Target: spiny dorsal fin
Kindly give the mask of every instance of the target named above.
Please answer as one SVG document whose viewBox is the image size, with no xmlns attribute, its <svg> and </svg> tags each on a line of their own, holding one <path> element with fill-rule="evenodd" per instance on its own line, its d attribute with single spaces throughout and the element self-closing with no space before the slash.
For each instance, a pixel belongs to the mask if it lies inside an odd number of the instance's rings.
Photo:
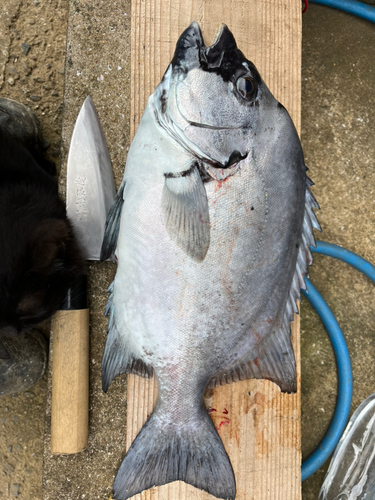
<svg viewBox="0 0 375 500">
<path fill-rule="evenodd" d="M 197 165 L 193 164 L 191 168 L 183 172 L 176 174 L 165 174 L 165 181 L 162 200 L 162 209 L 166 228 L 169 236 L 187 255 L 197 262 L 202 262 L 206 255 L 209 247 L 210 239 L 210 232 L 209 213 L 207 196 Z"/>
</svg>

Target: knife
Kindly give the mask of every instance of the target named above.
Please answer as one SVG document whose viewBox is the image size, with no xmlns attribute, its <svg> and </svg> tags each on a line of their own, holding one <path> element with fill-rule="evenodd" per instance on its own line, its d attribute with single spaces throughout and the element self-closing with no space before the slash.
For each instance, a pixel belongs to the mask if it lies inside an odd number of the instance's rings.
<svg viewBox="0 0 375 500">
<path fill-rule="evenodd" d="M 87 306 L 87 276 L 81 278 L 69 289 L 61 309 L 55 314 L 52 321 L 53 341 L 52 396 L 51 423 L 51 453 L 56 454 L 67 454 L 76 453 L 85 449 L 88 443 L 89 379 L 89 310 Z M 87 260 L 99 260 L 106 218 L 115 197 L 116 192 L 109 154 L 99 117 L 91 97 L 88 95 L 82 106 L 76 121 L 69 150 L 67 166 L 67 194 L 66 201 L 67 215 L 71 222 L 77 239 Z"/>
</svg>

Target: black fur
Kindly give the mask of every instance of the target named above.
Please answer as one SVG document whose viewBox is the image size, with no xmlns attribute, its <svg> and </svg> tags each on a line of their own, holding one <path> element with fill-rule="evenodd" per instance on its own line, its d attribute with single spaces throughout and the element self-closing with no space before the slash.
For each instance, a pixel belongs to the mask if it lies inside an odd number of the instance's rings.
<svg viewBox="0 0 375 500">
<path fill-rule="evenodd" d="M 74 280 L 85 273 L 85 263 L 66 215 L 65 205 L 59 197 L 56 179 L 38 163 L 24 146 L 4 130 L 0 128 L 0 330 L 3 334 L 14 335 L 25 332 L 52 315 L 59 307 L 69 287 Z"/>
</svg>

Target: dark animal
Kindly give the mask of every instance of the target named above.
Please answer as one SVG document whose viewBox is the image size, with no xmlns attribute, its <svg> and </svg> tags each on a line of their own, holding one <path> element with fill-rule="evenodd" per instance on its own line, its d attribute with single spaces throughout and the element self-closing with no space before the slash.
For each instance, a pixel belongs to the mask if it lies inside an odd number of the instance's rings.
<svg viewBox="0 0 375 500">
<path fill-rule="evenodd" d="M 49 169 L 41 162 L 37 162 L 28 150 L 5 130 L 0 128 L 0 334 L 12 336 L 25 332 L 52 315 L 60 306 L 68 289 L 77 278 L 85 273 L 84 259 L 75 239 L 71 225 L 66 216 L 65 205 L 59 197 L 56 179 L 48 173 Z"/>
</svg>

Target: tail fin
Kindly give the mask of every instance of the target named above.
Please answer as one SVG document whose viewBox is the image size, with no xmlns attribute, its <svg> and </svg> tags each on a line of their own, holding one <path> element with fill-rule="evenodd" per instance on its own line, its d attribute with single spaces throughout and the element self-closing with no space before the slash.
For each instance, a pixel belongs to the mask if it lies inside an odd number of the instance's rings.
<svg viewBox="0 0 375 500">
<path fill-rule="evenodd" d="M 184 481 L 221 499 L 234 500 L 236 493 L 235 479 L 231 463 L 218 434 L 205 408 L 202 408 L 199 414 L 199 420 L 183 425 L 166 422 L 155 413 L 148 420 L 129 449 L 119 469 L 113 485 L 113 498 L 119 500 L 125 500 L 142 491 L 154 486 L 158 486 L 178 480 Z"/>
</svg>

